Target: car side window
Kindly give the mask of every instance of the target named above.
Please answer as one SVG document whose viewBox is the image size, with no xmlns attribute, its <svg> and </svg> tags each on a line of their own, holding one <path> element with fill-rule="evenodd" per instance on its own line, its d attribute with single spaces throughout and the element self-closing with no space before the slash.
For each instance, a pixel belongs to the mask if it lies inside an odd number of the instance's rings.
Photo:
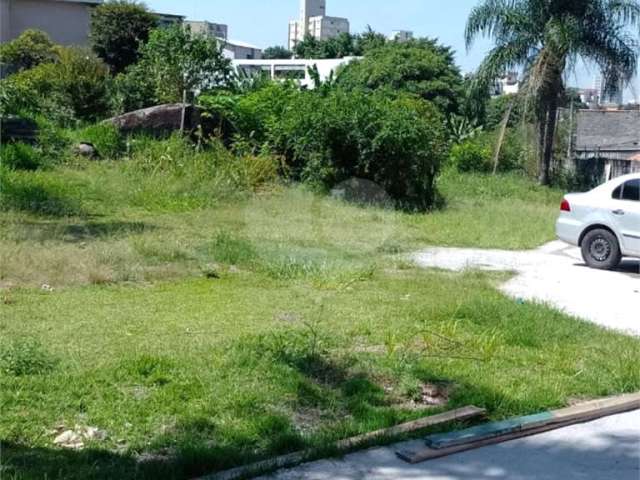
<svg viewBox="0 0 640 480">
<path fill-rule="evenodd" d="M 620 200 L 622 196 L 622 189 L 624 184 L 622 184 L 619 186 L 613 191 L 612 198 L 616 200 Z"/>
<path fill-rule="evenodd" d="M 627 182 L 623 184 L 621 199 L 629 201 L 640 201 L 640 179 L 636 179 Z"/>
</svg>

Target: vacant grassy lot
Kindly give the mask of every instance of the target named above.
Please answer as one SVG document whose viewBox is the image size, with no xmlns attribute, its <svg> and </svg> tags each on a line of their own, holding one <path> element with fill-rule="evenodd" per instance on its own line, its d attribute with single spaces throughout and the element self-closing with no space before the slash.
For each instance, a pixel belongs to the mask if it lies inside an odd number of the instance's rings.
<svg viewBox="0 0 640 480">
<path fill-rule="evenodd" d="M 47 172 L 4 174 L 0 242 L 0 429 L 2 478 L 186 478 L 306 447 L 324 448 L 330 441 L 439 411 L 425 403 L 425 389 L 438 386 L 449 408 L 471 403 L 486 407 L 494 419 L 562 405 L 577 397 L 592 397 L 640 389 L 640 342 L 567 317 L 542 306 L 512 302 L 493 288 L 499 276 L 480 273 L 453 274 L 420 271 L 404 261 L 402 253 L 430 244 L 511 248 L 532 248 L 553 237 L 552 226 L 560 195 L 519 178 L 444 175 L 439 186 L 449 206 L 434 214 L 410 214 L 347 205 L 294 187 L 270 187 L 249 195 L 216 185 L 187 188 L 194 179 L 135 175 L 122 164 L 105 162 L 62 167 Z M 78 452 L 53 447 L 56 431 L 77 426 L 97 426 L 109 435 Z"/>
</svg>

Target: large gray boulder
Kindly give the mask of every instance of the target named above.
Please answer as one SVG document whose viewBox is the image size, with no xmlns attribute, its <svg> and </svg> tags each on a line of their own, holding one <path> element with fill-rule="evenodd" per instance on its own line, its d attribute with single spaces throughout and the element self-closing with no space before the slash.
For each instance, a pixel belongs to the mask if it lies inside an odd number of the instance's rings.
<svg viewBox="0 0 640 480">
<path fill-rule="evenodd" d="M 123 133 L 144 132 L 157 135 L 161 135 L 179 130 L 181 125 L 182 108 L 184 108 L 180 102 L 175 104 L 166 104 L 147 108 L 127 113 L 112 118 L 105 121 L 113 124 Z M 201 122 L 201 113 L 199 109 L 192 105 L 187 105 L 185 112 L 185 131 L 189 132 L 196 129 Z"/>
</svg>

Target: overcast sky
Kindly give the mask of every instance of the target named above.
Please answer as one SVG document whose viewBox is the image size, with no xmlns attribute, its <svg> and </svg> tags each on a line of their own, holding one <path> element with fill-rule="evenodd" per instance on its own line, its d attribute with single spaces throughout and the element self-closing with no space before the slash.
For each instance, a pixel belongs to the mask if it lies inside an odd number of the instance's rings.
<svg viewBox="0 0 640 480">
<path fill-rule="evenodd" d="M 463 34 L 466 20 L 470 11 L 479 0 L 327 0 L 327 15 L 345 17 L 350 20 L 352 33 L 362 32 L 369 24 L 374 30 L 387 34 L 394 30 L 412 30 L 416 36 L 437 37 L 441 42 L 454 48 L 457 53 L 457 61 L 463 72 L 474 71 L 491 45 L 485 41 L 481 41 L 468 53 L 465 48 Z M 262 48 L 274 45 L 286 45 L 289 20 L 298 17 L 299 0 L 146 0 L 146 4 L 152 9 L 160 12 L 180 14 L 194 20 L 205 20 L 229 25 L 229 38 L 247 42 Z M 570 86 L 593 87 L 597 70 L 582 66 L 569 80 Z M 636 79 L 634 87 L 640 94 L 640 85 Z M 630 99 L 635 96 L 630 89 L 627 95 Z"/>
</svg>

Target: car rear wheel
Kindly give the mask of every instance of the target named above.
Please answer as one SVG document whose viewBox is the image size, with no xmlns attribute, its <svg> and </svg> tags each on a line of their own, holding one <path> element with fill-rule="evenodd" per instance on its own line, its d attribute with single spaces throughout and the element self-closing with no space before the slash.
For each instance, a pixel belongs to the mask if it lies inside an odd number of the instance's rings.
<svg viewBox="0 0 640 480">
<path fill-rule="evenodd" d="M 597 229 L 589 232 L 584 238 L 581 246 L 583 259 L 589 267 L 599 269 L 608 270 L 615 269 L 620 263 L 622 258 L 619 244 L 616 236 L 607 230 L 601 229 Z"/>
</svg>

